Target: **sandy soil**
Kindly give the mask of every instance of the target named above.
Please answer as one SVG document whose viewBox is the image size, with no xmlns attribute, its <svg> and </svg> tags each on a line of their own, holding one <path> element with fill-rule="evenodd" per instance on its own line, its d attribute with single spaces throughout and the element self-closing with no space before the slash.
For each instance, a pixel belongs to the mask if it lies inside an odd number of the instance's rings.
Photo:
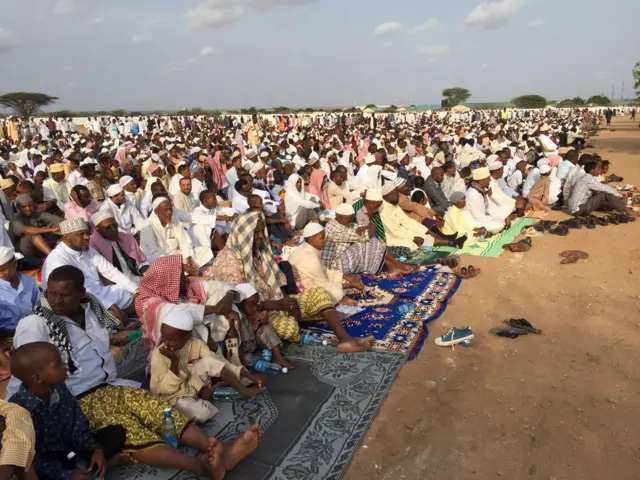
<svg viewBox="0 0 640 480">
<path fill-rule="evenodd" d="M 640 477 L 640 345 L 640 246 L 640 221 L 631 224 L 570 231 L 566 238 L 549 235 L 533 238 L 534 247 L 529 253 L 506 253 L 499 259 L 464 257 L 463 265 L 471 263 L 483 268 L 480 277 L 464 282 L 443 316 L 430 325 L 430 338 L 418 358 L 404 366 L 345 477 L 349 479 L 526 479 L 539 480 L 590 479 L 632 479 Z M 605 131 L 593 139 L 597 152 L 614 163 L 610 171 L 626 178 L 624 183 L 640 184 L 640 129 L 627 120 L 617 118 L 611 131 Z M 510 341 L 487 333 L 505 319 L 525 317 L 545 333 L 540 336 L 529 335 Z M 448 327 L 468 325 L 474 329 L 475 337 L 471 348 L 440 348 L 432 340 Z M 558 253 L 569 248 L 587 250 L 591 258 L 573 265 L 560 265 Z"/>
</svg>

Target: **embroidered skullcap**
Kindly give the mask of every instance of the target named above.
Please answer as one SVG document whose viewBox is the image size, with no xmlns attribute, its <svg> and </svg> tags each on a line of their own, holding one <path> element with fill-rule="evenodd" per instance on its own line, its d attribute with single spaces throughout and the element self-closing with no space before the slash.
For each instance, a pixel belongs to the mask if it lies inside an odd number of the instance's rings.
<svg viewBox="0 0 640 480">
<path fill-rule="evenodd" d="M 496 161 L 488 163 L 488 167 L 490 171 L 493 171 L 498 170 L 504 166 L 502 162 L 498 161 Z"/>
<path fill-rule="evenodd" d="M 382 190 L 382 196 L 386 196 L 387 195 L 396 189 L 396 187 L 393 182 L 387 182 L 383 185 Z"/>
<path fill-rule="evenodd" d="M 114 215 L 111 213 L 110 209 L 105 209 L 103 210 L 99 210 L 94 214 L 91 216 L 91 220 L 94 225 L 97 226 L 103 221 L 110 218 L 114 218 L 115 219 Z"/>
<path fill-rule="evenodd" d="M 60 223 L 59 227 L 62 235 L 68 234 L 89 229 L 88 225 L 82 217 L 71 217 Z"/>
<path fill-rule="evenodd" d="M 64 165 L 62 164 L 57 163 L 50 166 L 49 169 L 50 173 L 60 173 L 64 172 Z"/>
<path fill-rule="evenodd" d="M 476 181 L 482 180 L 489 177 L 490 173 L 489 169 L 485 167 L 481 167 L 476 169 L 472 171 L 472 178 L 475 182 Z"/>
<path fill-rule="evenodd" d="M 393 182 L 396 188 L 401 188 L 406 185 L 407 181 L 403 178 L 399 177 L 397 177 Z"/>
</svg>

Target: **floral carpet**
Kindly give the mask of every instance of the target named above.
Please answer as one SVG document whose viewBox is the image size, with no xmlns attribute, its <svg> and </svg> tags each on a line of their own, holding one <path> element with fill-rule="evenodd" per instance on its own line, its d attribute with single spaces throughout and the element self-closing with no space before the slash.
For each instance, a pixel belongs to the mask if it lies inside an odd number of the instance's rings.
<svg viewBox="0 0 640 480">
<path fill-rule="evenodd" d="M 231 440 L 248 429 L 251 424 L 259 423 L 263 430 L 262 440 L 257 450 L 230 472 L 224 479 L 231 480 L 332 480 L 342 477 L 380 407 L 400 369 L 407 359 L 405 354 L 382 352 L 371 352 L 356 354 L 339 354 L 334 347 L 313 347 L 289 344 L 284 354 L 297 368 L 287 374 L 269 377 L 268 391 L 251 401 L 237 400 L 215 402 L 219 412 L 214 419 L 203 426 L 207 433 L 223 441 Z M 157 469 L 137 464 L 116 471 L 108 475 L 108 479 L 142 480 L 146 479 L 169 480 L 196 480 L 196 476 L 181 471 Z"/>
</svg>

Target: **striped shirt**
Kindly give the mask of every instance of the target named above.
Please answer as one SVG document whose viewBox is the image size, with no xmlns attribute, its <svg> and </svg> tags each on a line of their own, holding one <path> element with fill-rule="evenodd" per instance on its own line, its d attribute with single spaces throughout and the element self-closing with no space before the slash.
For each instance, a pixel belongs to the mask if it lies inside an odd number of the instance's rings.
<svg viewBox="0 0 640 480">
<path fill-rule="evenodd" d="M 1 437 L 0 458 L 0 466 L 10 465 L 24 468 L 26 471 L 30 469 L 35 455 L 35 434 L 32 422 L 31 417 L 28 411 L 18 405 L 0 399 L 0 417 L 3 421 Z"/>
</svg>

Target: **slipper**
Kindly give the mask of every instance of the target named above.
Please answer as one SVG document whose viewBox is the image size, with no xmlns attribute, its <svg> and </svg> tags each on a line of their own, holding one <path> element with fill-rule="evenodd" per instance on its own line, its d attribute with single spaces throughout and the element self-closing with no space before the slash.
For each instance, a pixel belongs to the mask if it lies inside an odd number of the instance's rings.
<svg viewBox="0 0 640 480">
<path fill-rule="evenodd" d="M 523 243 L 527 245 L 531 248 L 532 246 L 532 242 L 531 238 L 526 238 L 522 240 L 518 243 Z"/>
<path fill-rule="evenodd" d="M 459 266 L 460 262 L 460 257 L 457 255 L 450 255 L 443 259 L 443 263 L 447 265 L 449 268 L 453 269 Z"/>
<path fill-rule="evenodd" d="M 629 223 L 629 217 L 623 214 L 619 214 L 618 213 L 617 218 L 619 222 L 624 224 Z"/>
<path fill-rule="evenodd" d="M 595 229 L 596 227 L 596 220 L 594 217 L 590 217 L 587 219 L 586 228 L 589 229 Z"/>
<path fill-rule="evenodd" d="M 549 230 L 549 233 L 560 236 L 567 236 L 569 232 L 569 228 L 567 226 L 563 225 L 559 225 Z"/>
<path fill-rule="evenodd" d="M 582 222 L 579 218 L 575 218 L 573 219 L 567 220 L 560 222 L 560 225 L 564 225 L 568 228 L 577 229 L 581 229 L 582 227 Z"/>
<path fill-rule="evenodd" d="M 502 246 L 503 249 L 508 250 L 513 253 L 521 253 L 526 252 L 531 248 L 526 245 L 527 244 L 523 244 L 520 242 L 516 243 L 514 243 L 506 244 Z"/>
<path fill-rule="evenodd" d="M 519 319 L 510 319 L 503 322 L 510 327 L 523 330 L 529 332 L 529 333 L 540 334 L 542 333 L 542 330 L 537 329 L 529 322 L 525 318 Z"/>
<path fill-rule="evenodd" d="M 542 223 L 543 222 L 540 222 L 533 225 L 532 226 L 533 229 L 538 232 L 544 232 L 546 228 L 545 227 Z"/>
<path fill-rule="evenodd" d="M 589 258 L 589 254 L 587 252 L 579 250 L 568 250 L 560 253 L 559 255 L 563 257 L 566 257 L 574 255 L 581 259 L 587 259 Z"/>
<path fill-rule="evenodd" d="M 492 328 L 489 332 L 496 335 L 501 337 L 513 339 L 517 338 L 521 335 L 526 335 L 529 333 L 523 330 L 510 327 L 506 328 Z"/>
<path fill-rule="evenodd" d="M 549 221 L 541 221 L 540 223 L 545 229 L 549 229 L 554 226 L 558 224 L 558 222 L 557 221 L 553 221 L 547 220 Z"/>
<path fill-rule="evenodd" d="M 476 268 L 471 265 L 468 267 L 462 267 L 458 275 L 463 279 L 467 280 L 473 278 L 477 276 L 481 273 L 481 269 L 480 268 Z"/>
</svg>

